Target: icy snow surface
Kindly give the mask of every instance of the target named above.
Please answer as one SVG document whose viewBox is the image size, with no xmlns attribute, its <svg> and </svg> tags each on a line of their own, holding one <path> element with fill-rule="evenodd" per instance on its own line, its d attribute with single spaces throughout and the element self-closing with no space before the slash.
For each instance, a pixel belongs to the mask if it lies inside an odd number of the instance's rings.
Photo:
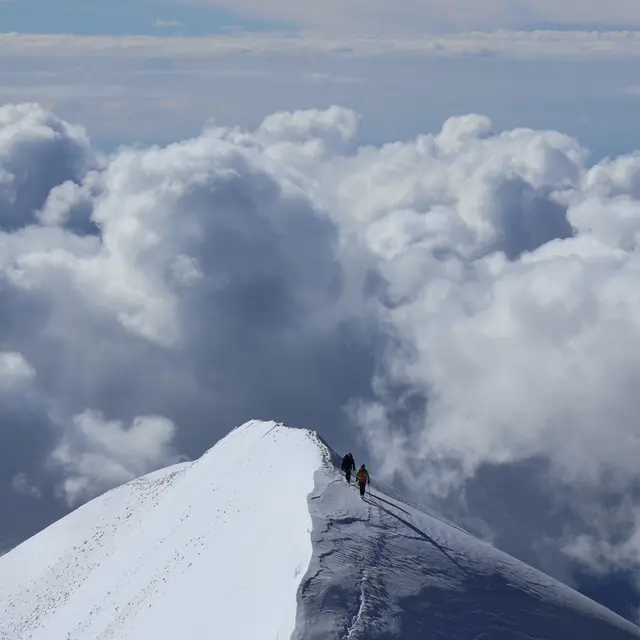
<svg viewBox="0 0 640 640">
<path fill-rule="evenodd" d="M 389 486 L 386 493 L 376 490 L 376 480 L 372 472 L 372 490 L 362 499 L 353 484 L 350 488 L 340 473 L 326 467 L 316 472 L 316 486 L 310 498 L 310 509 L 313 520 L 312 538 L 314 549 L 310 566 L 300 587 L 296 630 L 291 640 L 325 640 L 330 638 L 345 640 L 618 640 L 640 637 L 640 628 L 566 586 L 486 544 L 433 514 L 426 513 L 390 496 L 395 492 Z M 333 464 L 339 466 L 337 455 L 332 451 Z"/>
<path fill-rule="evenodd" d="M 98 497 L 0 558 L 0 640 L 366 640 L 381 639 L 512 640 L 618 640 L 640 637 L 640 629 L 572 590 L 479 541 L 436 516 L 409 506 L 376 483 L 364 501 L 333 465 L 340 462 L 315 433 L 254 420 L 233 431 L 200 459 L 151 474 Z"/>
</svg>

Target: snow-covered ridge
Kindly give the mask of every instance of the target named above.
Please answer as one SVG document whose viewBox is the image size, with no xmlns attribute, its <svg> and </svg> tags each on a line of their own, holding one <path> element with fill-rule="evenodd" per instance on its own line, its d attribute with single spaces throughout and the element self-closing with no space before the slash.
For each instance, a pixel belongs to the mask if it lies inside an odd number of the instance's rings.
<svg viewBox="0 0 640 640">
<path fill-rule="evenodd" d="M 251 421 L 228 434 L 200 459 L 155 472 L 113 490 L 89 502 L 0 558 L 0 640 L 166 640 L 178 638 L 227 640 L 429 638 L 501 640 L 507 638 L 618 639 L 640 637 L 640 629 L 575 592 L 438 519 L 374 490 L 362 500 L 335 469 L 336 456 L 314 432 L 286 427 L 273 422 Z"/>
<path fill-rule="evenodd" d="M 449 640 L 617 640 L 640 637 L 640 628 L 574 590 L 491 546 L 434 514 L 424 512 L 388 495 L 373 488 L 362 500 L 334 469 L 316 472 L 316 485 L 310 499 L 310 509 L 314 523 L 312 538 L 314 548 L 309 569 L 301 586 L 298 601 L 298 624 L 292 640 L 348 639 L 352 640 L 445 638 Z"/>
</svg>

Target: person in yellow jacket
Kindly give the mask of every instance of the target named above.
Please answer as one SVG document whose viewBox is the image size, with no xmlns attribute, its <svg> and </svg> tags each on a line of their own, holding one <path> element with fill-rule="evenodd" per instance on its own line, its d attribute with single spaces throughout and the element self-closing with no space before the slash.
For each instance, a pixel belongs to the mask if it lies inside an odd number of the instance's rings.
<svg viewBox="0 0 640 640">
<path fill-rule="evenodd" d="M 362 464 L 356 474 L 356 480 L 359 486 L 360 494 L 363 498 L 365 491 L 366 484 L 370 482 L 370 478 L 369 473 L 364 464 Z"/>
</svg>

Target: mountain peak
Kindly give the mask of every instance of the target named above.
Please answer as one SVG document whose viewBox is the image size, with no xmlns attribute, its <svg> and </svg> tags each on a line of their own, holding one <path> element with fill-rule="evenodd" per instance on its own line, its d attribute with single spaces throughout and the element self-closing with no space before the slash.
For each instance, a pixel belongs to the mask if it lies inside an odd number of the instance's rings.
<svg viewBox="0 0 640 640">
<path fill-rule="evenodd" d="M 228 640 L 282 639 L 305 640 L 445 637 L 450 640 L 532 638 L 622 639 L 640 637 L 639 628 L 583 596 L 440 519 L 379 491 L 375 480 L 363 499 L 335 467 L 336 456 L 316 433 L 256 419 L 236 428 L 198 459 L 146 475 L 97 497 L 0 558 L 0 639 L 5 640 L 167 640 L 180 637 Z"/>
</svg>

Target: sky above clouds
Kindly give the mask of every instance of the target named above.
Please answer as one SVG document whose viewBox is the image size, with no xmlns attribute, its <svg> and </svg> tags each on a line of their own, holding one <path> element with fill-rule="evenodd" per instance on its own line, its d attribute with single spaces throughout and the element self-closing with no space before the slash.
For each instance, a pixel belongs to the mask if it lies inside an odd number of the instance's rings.
<svg viewBox="0 0 640 640">
<path fill-rule="evenodd" d="M 640 606 L 640 524 L 637 336 L 640 318 L 637 294 L 640 154 L 640 7 L 634 2 L 350 2 L 162 2 L 151 0 L 94 4 L 17 0 L 0 4 L 0 508 L 15 514 L 0 525 L 0 553 L 95 494 L 157 467 L 200 455 L 232 427 L 255 416 L 319 430 L 334 446 L 370 460 L 375 477 L 393 480 L 519 557 L 579 587 L 629 616 Z"/>
<path fill-rule="evenodd" d="M 415 33 L 439 31 L 507 28 L 512 29 L 527 29 L 543 27 L 563 28 L 579 26 L 583 28 L 636 28 L 640 23 L 640 9 L 634 0 L 614 0 L 605 4 L 596 0 L 570 0 L 560 3 L 549 0 L 429 0 L 405 0 L 398 3 L 385 0 L 353 0 L 346 2 L 335 0 L 319 3 L 308 0 L 271 0 L 265 3 L 258 0 L 202 0 L 202 4 L 214 7 L 232 8 L 240 14 L 268 19 L 281 19 L 292 20 L 302 28 L 350 32 L 361 31 L 380 33 L 393 31 L 405 33 Z"/>
<path fill-rule="evenodd" d="M 231 7 L 202 6 L 155 0 L 115 0 L 111 2 L 86 3 L 81 0 L 59 0 L 53 3 L 42 0 L 9 0 L 0 4 L 0 32 L 49 33 L 68 33 L 84 35 L 120 35 L 135 34 L 162 35 L 166 34 L 199 35 L 225 32 L 230 29 L 240 29 L 252 31 L 276 30 L 281 31 L 291 30 L 294 26 L 288 21 L 275 18 L 254 18 L 238 13 Z"/>
<path fill-rule="evenodd" d="M 89 4 L 80 0 L 60 0 L 54 4 L 45 0 L 5 0 L 0 5 L 0 30 L 44 33 L 107 34 L 153 34 L 165 32 L 195 35 L 218 33 L 229 29 L 255 31 L 391 34 L 399 35 L 478 30 L 513 29 L 637 29 L 640 25 L 640 9 L 634 0 L 615 0 L 605 3 L 594 0 L 570 0 L 560 3 L 549 0 L 455 0 L 405 0 L 398 2 L 383 0 L 353 0 L 346 2 L 331 0 L 320 3 L 309 0 L 180 0 L 123 0 Z"/>
</svg>

